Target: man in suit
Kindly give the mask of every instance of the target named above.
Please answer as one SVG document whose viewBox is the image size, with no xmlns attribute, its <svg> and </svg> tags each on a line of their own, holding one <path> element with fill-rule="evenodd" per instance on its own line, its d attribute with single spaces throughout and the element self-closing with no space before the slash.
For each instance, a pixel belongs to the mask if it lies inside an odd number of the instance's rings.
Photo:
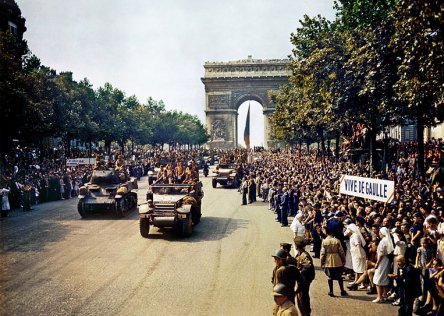
<svg viewBox="0 0 444 316">
<path fill-rule="evenodd" d="M 398 313 L 399 316 L 411 316 L 413 312 L 413 306 L 415 298 L 421 294 L 421 285 L 419 271 L 410 264 L 406 262 L 406 258 L 402 255 L 396 256 L 396 263 L 398 267 L 398 271 L 397 274 L 389 274 L 390 278 L 396 279 L 398 287 L 400 302 Z"/>
<path fill-rule="evenodd" d="M 278 183 L 276 192 L 274 196 L 275 201 L 274 206 L 275 204 L 275 213 L 277 214 L 276 221 L 282 223 L 281 212 L 281 210 L 282 206 L 281 206 L 283 194 L 282 188 L 282 184 L 280 183 Z"/>
<path fill-rule="evenodd" d="M 288 219 L 289 207 L 290 195 L 289 191 L 285 186 L 283 189 L 283 193 L 281 201 L 281 208 L 280 206 L 281 212 L 281 226 L 284 227 L 288 226 Z"/>
</svg>

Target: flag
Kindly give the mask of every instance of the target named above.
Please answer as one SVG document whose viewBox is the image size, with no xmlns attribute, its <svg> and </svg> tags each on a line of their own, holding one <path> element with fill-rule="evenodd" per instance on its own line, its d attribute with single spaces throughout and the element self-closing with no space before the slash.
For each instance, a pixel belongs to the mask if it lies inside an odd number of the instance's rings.
<svg viewBox="0 0 444 316">
<path fill-rule="evenodd" d="M 250 149 L 250 103 L 249 106 L 247 114 L 246 123 L 244 133 L 244 140 L 247 149 Z"/>
</svg>

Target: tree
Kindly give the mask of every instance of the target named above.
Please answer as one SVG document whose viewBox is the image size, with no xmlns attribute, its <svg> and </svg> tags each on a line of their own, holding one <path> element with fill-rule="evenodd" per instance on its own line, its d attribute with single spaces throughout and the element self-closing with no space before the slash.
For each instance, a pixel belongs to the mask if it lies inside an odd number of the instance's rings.
<svg viewBox="0 0 444 316">
<path fill-rule="evenodd" d="M 444 86 L 443 77 L 444 73 L 443 8 L 443 1 L 435 0 L 413 1 L 400 0 L 393 13 L 395 30 L 391 44 L 395 51 L 399 54 L 401 61 L 398 67 L 399 79 L 395 85 L 398 99 L 407 106 L 401 110 L 408 114 L 410 118 L 416 121 L 418 142 L 418 166 L 420 174 L 424 174 L 424 125 L 433 126 L 444 119 L 442 107 Z"/>
<path fill-rule="evenodd" d="M 12 139 L 21 137 L 20 125 L 25 119 L 26 95 L 23 84 L 22 63 L 23 57 L 27 52 L 26 42 L 17 38 L 8 31 L 0 31 L 0 102 L 2 109 L 2 124 L 0 124 L 0 132 L 2 136 L 0 139 L 0 152 L 5 154 L 10 148 L 12 143 Z"/>
<path fill-rule="evenodd" d="M 334 7 L 337 11 L 337 22 L 339 22 L 339 27 L 343 30 L 370 30 L 374 27 L 377 26 L 389 16 L 398 0 L 336 0 Z"/>
</svg>

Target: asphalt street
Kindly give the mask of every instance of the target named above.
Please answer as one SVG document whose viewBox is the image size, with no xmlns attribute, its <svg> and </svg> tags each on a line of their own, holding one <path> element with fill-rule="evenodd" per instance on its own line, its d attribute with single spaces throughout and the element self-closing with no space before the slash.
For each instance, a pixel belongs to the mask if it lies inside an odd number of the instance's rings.
<svg viewBox="0 0 444 316">
<path fill-rule="evenodd" d="M 133 211 L 122 219 L 118 219 L 112 214 L 98 214 L 83 220 L 77 212 L 77 198 L 37 205 L 32 212 L 24 213 L 20 210 L 13 210 L 9 217 L 0 222 L 1 251 L 0 256 L 0 315 L 210 315 L 271 315 L 273 304 L 271 277 L 274 262 L 271 255 L 278 248 L 280 242 L 291 241 L 292 234 L 289 228 L 282 228 L 275 222 L 273 214 L 265 203 L 259 202 L 241 207 L 241 196 L 236 190 L 220 187 L 213 189 L 209 178 L 202 178 L 205 194 L 202 204 L 202 219 L 190 238 L 179 237 L 170 229 L 151 229 L 149 240 L 140 237 L 137 211 Z M 350 297 L 327 297 L 327 283 L 325 275 L 319 267 L 319 262 L 316 258 L 316 278 L 311 287 L 313 315 L 397 315 L 397 309 L 389 304 L 377 304 L 370 302 L 376 297 L 366 295 L 365 291 L 349 292 Z M 139 203 L 145 199 L 147 180 L 142 178 L 139 191 Z"/>
</svg>

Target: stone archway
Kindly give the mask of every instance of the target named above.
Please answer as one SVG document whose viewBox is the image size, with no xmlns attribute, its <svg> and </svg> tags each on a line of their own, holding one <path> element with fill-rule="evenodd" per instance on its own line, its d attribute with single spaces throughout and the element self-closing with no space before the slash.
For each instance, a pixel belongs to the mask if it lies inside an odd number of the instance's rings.
<svg viewBox="0 0 444 316">
<path fill-rule="evenodd" d="M 271 138 L 271 124 L 269 116 L 274 112 L 274 105 L 269 98 L 269 91 L 277 91 L 281 85 L 288 83 L 290 72 L 287 67 L 289 60 L 270 60 L 252 59 L 250 55 L 246 60 L 223 62 L 206 62 L 204 66 L 205 70 L 205 77 L 201 78 L 205 86 L 206 98 L 206 122 L 211 137 L 208 143 L 210 148 L 233 148 L 238 146 L 237 139 L 238 139 L 237 128 L 238 109 L 243 102 L 250 100 L 256 101 L 262 105 L 264 117 L 264 147 L 267 148 L 273 147 L 274 142 Z"/>
</svg>

